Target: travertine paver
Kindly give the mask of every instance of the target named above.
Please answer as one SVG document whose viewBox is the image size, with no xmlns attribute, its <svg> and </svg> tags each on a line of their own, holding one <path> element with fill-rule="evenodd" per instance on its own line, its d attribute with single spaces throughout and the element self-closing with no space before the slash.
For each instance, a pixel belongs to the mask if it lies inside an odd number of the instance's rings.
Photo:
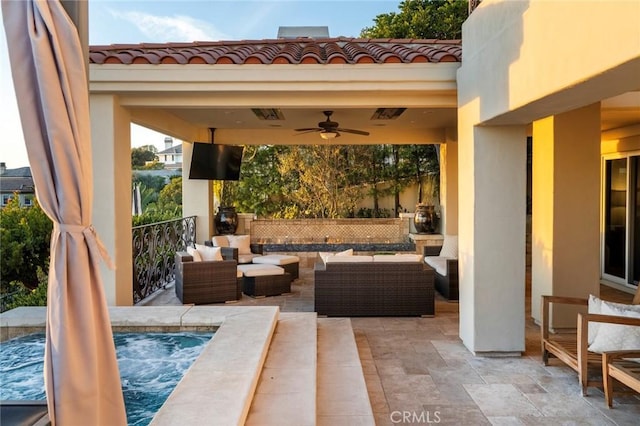
<svg viewBox="0 0 640 426">
<path fill-rule="evenodd" d="M 462 425 L 553 425 L 564 424 L 638 426 L 640 417 L 640 400 L 639 396 L 615 397 L 613 409 L 606 409 L 602 392 L 590 388 L 590 397 L 582 398 L 575 371 L 554 360 L 550 366 L 543 366 L 540 360 L 539 327 L 534 323 L 528 311 L 525 333 L 526 353 L 520 358 L 478 358 L 469 352 L 458 337 L 458 304 L 447 302 L 436 296 L 436 316 L 432 318 L 351 318 L 370 403 L 377 425 L 418 424 L 435 424 L 436 413 L 439 424 Z M 313 270 L 300 266 L 301 278 L 292 284 L 292 295 L 260 299 L 260 304 L 276 304 L 284 311 L 313 311 Z M 345 424 L 340 420 L 328 416 L 318 420 L 318 424 Z M 610 300 L 630 303 L 625 294 L 607 294 Z M 418 392 L 406 392 L 403 383 L 416 384 Z M 510 406 L 506 406 L 494 395 L 501 395 L 513 402 Z M 253 305 L 255 301 L 242 299 L 237 305 Z M 462 374 L 456 374 L 456 370 L 468 372 L 467 378 Z M 524 304 L 528 310 L 531 305 L 528 297 Z M 360 419 L 354 417 L 351 424 L 357 425 Z M 603 294 L 611 291 L 602 287 Z"/>
</svg>

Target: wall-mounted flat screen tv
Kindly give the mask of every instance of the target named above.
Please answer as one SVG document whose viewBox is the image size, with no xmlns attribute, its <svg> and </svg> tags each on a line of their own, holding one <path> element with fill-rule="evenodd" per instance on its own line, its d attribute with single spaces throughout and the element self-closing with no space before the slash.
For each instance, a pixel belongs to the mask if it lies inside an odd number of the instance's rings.
<svg viewBox="0 0 640 426">
<path fill-rule="evenodd" d="M 243 146 L 211 144 L 213 143 L 194 142 L 189 177 L 189 179 L 220 180 L 239 180 L 243 151 Z"/>
</svg>

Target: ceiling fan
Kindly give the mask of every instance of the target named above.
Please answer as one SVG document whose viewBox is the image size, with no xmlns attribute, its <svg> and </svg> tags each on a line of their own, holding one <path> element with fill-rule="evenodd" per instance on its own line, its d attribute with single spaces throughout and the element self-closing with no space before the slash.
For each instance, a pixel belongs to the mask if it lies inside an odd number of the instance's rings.
<svg viewBox="0 0 640 426">
<path fill-rule="evenodd" d="M 307 128 L 295 129 L 295 131 L 302 132 L 298 134 L 301 134 L 313 132 L 319 132 L 322 139 L 329 140 L 340 136 L 340 132 L 349 133 L 366 136 L 370 133 L 365 131 L 360 130 L 341 128 L 338 122 L 331 121 L 331 116 L 334 111 L 323 111 L 323 113 L 326 117 L 326 120 L 318 123 L 318 127 L 314 128 Z"/>
</svg>

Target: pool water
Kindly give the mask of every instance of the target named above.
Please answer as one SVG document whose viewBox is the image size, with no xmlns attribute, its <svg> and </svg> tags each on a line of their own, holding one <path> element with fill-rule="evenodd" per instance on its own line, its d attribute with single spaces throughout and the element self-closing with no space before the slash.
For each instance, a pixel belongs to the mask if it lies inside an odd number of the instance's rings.
<svg viewBox="0 0 640 426">
<path fill-rule="evenodd" d="M 191 333 L 114 333 L 114 337 L 127 415 L 128 424 L 138 426 L 148 425 L 153 417 L 213 335 L 213 332 Z M 0 400 L 46 400 L 44 388 L 43 367 L 45 336 L 41 333 L 8 340 L 0 344 Z"/>
</svg>

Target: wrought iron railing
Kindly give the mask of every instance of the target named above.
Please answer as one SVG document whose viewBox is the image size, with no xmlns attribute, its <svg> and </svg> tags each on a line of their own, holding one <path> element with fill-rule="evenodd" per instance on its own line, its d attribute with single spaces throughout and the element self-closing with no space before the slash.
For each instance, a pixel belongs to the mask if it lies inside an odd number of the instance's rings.
<svg viewBox="0 0 640 426">
<path fill-rule="evenodd" d="M 154 223 L 149 225 L 137 226 L 132 228 L 133 256 L 133 299 L 134 305 L 160 289 L 164 288 L 175 279 L 175 253 L 194 243 L 196 232 L 196 216 L 192 216 L 184 218 Z"/>
</svg>

